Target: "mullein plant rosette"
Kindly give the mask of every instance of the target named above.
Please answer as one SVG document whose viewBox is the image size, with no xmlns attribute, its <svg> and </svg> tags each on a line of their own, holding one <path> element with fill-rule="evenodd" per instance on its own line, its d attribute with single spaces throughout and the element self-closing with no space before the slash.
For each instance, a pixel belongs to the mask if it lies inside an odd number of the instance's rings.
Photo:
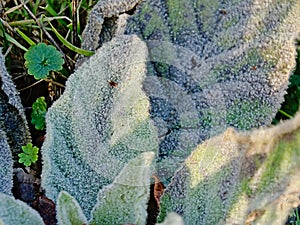
<svg viewBox="0 0 300 225">
<path fill-rule="evenodd" d="M 36 80 L 45 78 L 48 76 L 50 71 L 58 71 L 62 69 L 62 64 L 63 66 L 64 61 L 60 52 L 58 52 L 54 46 L 43 44 L 45 43 L 40 43 L 38 44 L 33 46 L 25 53 L 24 57 L 26 61 L 25 64 L 29 74 L 34 76 Z"/>
</svg>

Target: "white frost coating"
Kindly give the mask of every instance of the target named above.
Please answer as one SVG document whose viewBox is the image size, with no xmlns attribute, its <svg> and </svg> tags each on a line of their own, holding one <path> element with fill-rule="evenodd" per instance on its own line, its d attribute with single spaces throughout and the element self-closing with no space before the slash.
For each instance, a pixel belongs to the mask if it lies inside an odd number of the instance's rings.
<svg viewBox="0 0 300 225">
<path fill-rule="evenodd" d="M 1 221 L 6 225 L 26 224 L 43 225 L 44 225 L 44 223 L 38 212 L 33 209 L 25 203 L 19 200 L 17 200 L 10 196 L 0 193 L 0 223 L 1 225 Z"/>
<path fill-rule="evenodd" d="M 239 133 L 231 129 L 216 137 L 209 139 L 197 147 L 187 159 L 184 164 L 176 173 L 171 183 L 166 189 L 161 201 L 161 216 L 163 217 L 169 212 L 175 211 L 183 217 L 185 224 L 196 225 L 200 224 L 207 225 L 256 224 L 264 225 L 285 223 L 292 209 L 300 204 L 299 196 L 300 140 L 300 113 L 295 118 L 274 127 L 245 133 Z"/>
<path fill-rule="evenodd" d="M 169 213 L 164 221 L 164 222 L 156 224 L 157 225 L 184 225 L 184 222 L 181 216 L 180 216 L 176 213 L 172 212 L 170 213 Z"/>
<path fill-rule="evenodd" d="M 5 134 L 6 133 L 1 130 L 0 131 L 0 165 L 1 163 L 0 170 L 0 193 L 3 193 L 8 195 L 12 195 L 11 191 L 13 186 L 13 163 L 12 154 L 9 146 L 7 142 L 7 138 Z"/>
<path fill-rule="evenodd" d="M 94 6 L 92 10 L 88 19 L 87 24 L 83 32 L 83 37 L 82 48 L 90 50 L 96 50 L 98 46 L 103 43 L 99 43 L 100 35 L 105 18 L 117 17 L 121 14 L 134 8 L 134 6 L 138 4 L 141 0 L 101 0 Z"/>
<path fill-rule="evenodd" d="M 196 0 L 145 0 L 138 3 L 135 11 L 122 24 L 126 24 L 124 34 L 136 34 L 147 43 L 149 51 L 149 61 L 147 65 L 147 77 L 144 83 L 144 90 L 150 100 L 151 110 L 150 114 L 159 133 L 158 174 L 164 183 L 169 180 L 174 171 L 197 145 L 210 137 L 222 132 L 229 126 L 244 130 L 255 128 L 270 124 L 284 99 L 289 77 L 295 66 L 295 39 L 300 31 L 300 20 L 298 14 L 300 10 L 300 0 L 260 1 L 248 0 L 244 1 Z M 104 0 L 92 9 L 90 22 L 100 20 L 100 24 L 93 22 L 94 26 L 87 26 L 85 33 L 90 34 L 87 38 L 93 49 L 102 44 L 90 37 L 108 36 L 105 41 L 109 41 L 111 37 L 120 35 L 122 29 L 110 30 L 110 24 L 103 24 L 102 4 L 115 5 Z M 114 6 L 110 11 L 114 14 Z"/>
<path fill-rule="evenodd" d="M 5 66 L 5 59 L 2 53 L 2 48 L 0 48 L 0 74 L 2 82 L 2 86 L 1 88 L 6 94 L 9 98 L 9 103 L 18 109 L 24 120 L 25 123 L 26 119 L 23 106 L 22 105 L 21 100 L 14 84 L 12 80 L 10 75 L 8 73 Z"/>
<path fill-rule="evenodd" d="M 46 177 L 44 184 L 50 196 L 55 198 L 60 190 L 71 184 L 69 192 L 76 197 L 85 210 L 93 203 L 98 189 L 104 185 L 110 183 L 129 159 L 136 157 L 143 151 L 150 151 L 157 148 L 157 137 L 159 137 L 158 166 L 158 174 L 161 179 L 168 179 L 191 151 L 212 134 L 219 133 L 227 126 L 233 126 L 240 129 L 247 129 L 269 124 L 280 106 L 287 86 L 289 76 L 295 65 L 295 38 L 300 28 L 299 12 L 300 4 L 298 0 L 284 0 L 276 1 L 262 0 L 260 5 L 251 0 L 244 1 L 196 0 L 146 0 L 141 2 L 132 16 L 128 16 L 125 34 L 137 34 L 146 41 L 149 52 L 147 71 L 144 63 L 147 56 L 145 44 L 139 41 L 132 43 L 123 37 L 113 39 L 101 47 L 99 51 L 72 76 L 68 82 L 66 92 L 49 112 L 47 119 L 47 136 L 44 147 L 46 155 L 43 175 Z M 91 14 L 93 26 L 88 25 L 85 34 L 92 34 L 87 38 L 88 48 L 94 49 L 99 43 L 94 43 L 100 33 L 105 33 L 104 21 L 101 7 L 96 8 Z M 215 156 L 213 151 L 208 157 L 212 162 L 226 163 L 240 156 L 230 152 Z M 224 172 L 234 180 L 238 176 L 239 164 L 229 164 Z M 235 186 L 230 180 L 223 179 L 221 184 L 207 181 L 212 190 L 218 190 L 219 186 Z M 219 217 L 207 212 L 201 220 L 209 221 Z M 160 48 L 151 45 L 154 39 L 158 43 L 169 43 Z M 201 168 L 204 174 L 213 172 L 213 168 L 207 171 L 204 162 Z M 112 16 L 116 11 L 108 7 L 107 15 Z M 222 206 L 219 210 L 222 216 L 227 209 Z M 87 182 L 82 184 L 81 174 Z M 130 71 L 141 71 L 138 75 Z M 214 201 L 208 203 L 209 210 Z M 215 168 L 217 173 L 221 168 Z M 180 50 L 178 46 L 186 51 Z"/>
<path fill-rule="evenodd" d="M 149 100 L 142 90 L 142 83 L 145 77 L 147 52 L 146 45 L 135 36 L 124 36 L 114 39 L 106 44 L 68 79 L 65 92 L 53 105 L 49 110 L 46 117 L 47 129 L 46 140 L 42 148 L 44 163 L 42 175 L 42 185 L 45 189 L 47 195 L 55 201 L 59 192 L 63 190 L 71 194 L 79 203 L 87 216 L 96 201 L 96 197 L 100 188 L 112 182 L 115 177 L 129 160 L 146 151 L 157 151 L 158 146 L 157 133 L 149 115 Z"/>
<path fill-rule="evenodd" d="M 146 223 L 147 215 L 147 204 L 150 197 L 150 180 L 154 170 L 153 162 L 155 154 L 154 152 L 145 152 L 130 161 L 122 170 L 113 183 L 105 187 L 99 191 L 97 204 L 95 206 L 92 212 L 92 218 L 90 222 L 92 224 L 104 224 L 117 225 L 126 223 L 139 225 L 143 225 Z"/>
<path fill-rule="evenodd" d="M 149 59 L 147 77 L 144 83 L 144 89 L 150 100 L 152 117 L 160 135 L 158 174 L 162 180 L 168 179 L 181 162 L 198 144 L 215 135 L 222 132 L 229 126 L 244 130 L 255 128 L 270 124 L 284 99 L 289 77 L 295 66 L 295 57 L 296 53 L 295 40 L 300 32 L 300 21 L 299 17 L 300 5 L 299 0 L 261 1 L 248 0 L 244 1 L 196 0 L 145 0 L 139 4 L 133 16 L 129 17 L 127 23 L 126 34 L 137 34 L 146 42 L 149 49 Z"/>
<path fill-rule="evenodd" d="M 0 48 L 0 83 L 1 87 L 0 94 L 0 128 L 5 134 L 7 138 L 7 142 L 12 152 L 13 158 L 16 162 L 18 158 L 16 155 L 22 151 L 21 147 L 31 141 L 31 139 L 26 119 L 21 101 L 15 86 L 11 78 L 6 69 L 5 64 L 5 59 L 1 52 L 3 48 Z"/>
</svg>

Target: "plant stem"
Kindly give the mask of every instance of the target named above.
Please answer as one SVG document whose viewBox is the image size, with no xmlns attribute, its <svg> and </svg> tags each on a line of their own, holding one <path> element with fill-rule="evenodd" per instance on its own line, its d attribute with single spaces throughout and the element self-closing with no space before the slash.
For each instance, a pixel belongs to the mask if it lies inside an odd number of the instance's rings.
<svg viewBox="0 0 300 225">
<path fill-rule="evenodd" d="M 78 0 L 72 0 L 72 29 L 73 27 L 72 31 L 73 45 L 78 47 L 79 45 L 78 33 L 77 28 L 77 12 L 78 4 Z"/>
</svg>

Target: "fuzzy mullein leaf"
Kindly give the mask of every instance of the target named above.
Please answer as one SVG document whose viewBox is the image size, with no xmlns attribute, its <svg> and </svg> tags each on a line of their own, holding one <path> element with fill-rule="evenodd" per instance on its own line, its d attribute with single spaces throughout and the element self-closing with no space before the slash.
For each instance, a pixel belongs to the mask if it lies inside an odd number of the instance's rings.
<svg viewBox="0 0 300 225">
<path fill-rule="evenodd" d="M 21 152 L 21 147 L 31 141 L 30 133 L 28 127 L 26 118 L 23 106 L 19 95 L 13 82 L 11 77 L 7 71 L 5 64 L 5 58 L 2 53 L 2 48 L 0 48 L 0 77 L 1 81 L 0 98 L 0 130 L 2 130 L 7 138 L 7 142 L 9 145 L 11 153 L 12 151 L 13 160 L 16 161 L 19 159 L 17 154 Z"/>
<path fill-rule="evenodd" d="M 50 71 L 58 71 L 62 69 L 62 64 L 63 66 L 64 61 L 60 52 L 53 46 L 44 44 L 45 43 L 39 43 L 39 44 L 32 46 L 29 48 L 28 52 L 25 53 L 24 57 L 26 61 L 25 60 L 25 65 L 28 69 L 28 73 L 34 76 L 36 80 L 37 79 L 41 79 L 46 78 L 49 74 Z"/>
<path fill-rule="evenodd" d="M 146 223 L 147 213 L 147 205 L 150 195 L 150 178 L 154 171 L 152 161 L 154 157 L 154 152 L 145 152 L 129 162 L 123 169 L 112 184 L 104 187 L 98 194 L 98 201 L 92 213 L 92 217 L 91 224 L 104 224 L 117 225 L 125 223 L 140 225 L 144 225 Z"/>
<path fill-rule="evenodd" d="M 33 163 L 35 163 L 38 159 L 38 154 L 39 148 L 35 146 L 32 145 L 32 143 L 28 143 L 26 146 L 22 146 L 23 153 L 18 154 L 19 158 L 19 163 L 23 163 L 25 166 L 29 166 Z"/>
<path fill-rule="evenodd" d="M 284 224 L 292 210 L 300 204 L 299 195 L 300 177 L 299 173 L 300 165 L 300 112 L 295 118 L 273 127 L 269 128 L 254 130 L 250 132 L 236 132 L 231 128 L 222 134 L 206 141 L 197 147 L 185 161 L 183 166 L 177 171 L 171 183 L 166 189 L 160 203 L 161 209 L 159 220 L 163 219 L 167 213 L 175 211 L 183 217 L 185 223 L 189 225 L 221 225 L 244 224 L 258 225 Z"/>
<path fill-rule="evenodd" d="M 195 147 L 206 139 L 222 132 L 229 126 L 244 130 L 250 129 L 270 124 L 284 99 L 289 77 L 295 66 L 296 47 L 294 42 L 300 31 L 300 0 L 280 0 L 276 1 L 264 0 L 257 1 L 253 0 L 244 1 L 240 0 L 231 1 L 213 0 L 144 0 L 139 2 L 132 16 L 124 18 L 118 16 L 120 5 L 130 7 L 132 1 L 122 0 L 104 0 L 98 2 L 92 10 L 84 32 L 83 45 L 88 49 L 95 49 L 110 41 L 112 36 L 120 36 L 120 32 L 126 34 L 137 35 L 148 44 L 149 60 L 147 64 L 147 76 L 143 85 L 143 89 L 149 98 L 151 106 L 150 115 L 159 132 L 158 176 L 166 184 L 180 165 Z M 119 17 L 114 26 L 108 25 L 105 20 L 112 20 L 113 16 Z"/>
<path fill-rule="evenodd" d="M 79 225 L 88 224 L 87 220 L 84 214 L 83 213 L 81 208 L 76 199 L 72 197 L 68 192 L 62 191 L 59 195 L 57 201 L 57 207 L 56 205 L 57 211 L 57 215 L 58 223 L 62 225 Z"/>
<path fill-rule="evenodd" d="M 176 213 L 172 212 L 171 213 L 170 212 L 162 223 L 158 223 L 155 225 L 184 225 L 184 222 L 181 216 Z"/>
<path fill-rule="evenodd" d="M 99 190 L 111 183 L 129 161 L 143 152 L 157 151 L 158 147 L 157 131 L 149 115 L 149 100 L 142 89 L 145 76 L 145 71 L 147 56 L 147 46 L 136 36 L 123 36 L 115 38 L 110 42 L 103 45 L 101 49 L 94 55 L 73 74 L 68 79 L 64 93 L 48 110 L 46 117 L 47 133 L 42 149 L 44 163 L 42 185 L 50 199 L 56 201 L 59 191 L 66 191 L 76 199 L 87 217 L 96 203 Z"/>
<path fill-rule="evenodd" d="M 35 102 L 34 102 L 32 106 L 31 121 L 32 124 L 36 126 L 34 127 L 38 130 L 43 130 L 45 127 L 45 118 L 47 110 L 47 105 L 45 101 L 45 97 L 42 96 L 42 97 L 37 98 Z"/>
<path fill-rule="evenodd" d="M 6 225 L 13 225 L 22 224 L 27 225 L 31 224 L 38 225 L 44 225 L 44 223 L 41 217 L 38 213 L 38 212 L 33 209 L 30 207 L 25 203 L 19 200 L 17 200 L 10 196 L 0 193 L 0 221 L 1 221 Z"/>
<path fill-rule="evenodd" d="M 4 131 L 0 129 L 0 160 L 1 164 L 0 171 L 0 193 L 9 194 L 7 195 L 12 195 L 11 191 L 13 186 L 13 162 L 12 153 L 9 145 L 7 142 L 7 136 L 6 136 Z"/>
</svg>

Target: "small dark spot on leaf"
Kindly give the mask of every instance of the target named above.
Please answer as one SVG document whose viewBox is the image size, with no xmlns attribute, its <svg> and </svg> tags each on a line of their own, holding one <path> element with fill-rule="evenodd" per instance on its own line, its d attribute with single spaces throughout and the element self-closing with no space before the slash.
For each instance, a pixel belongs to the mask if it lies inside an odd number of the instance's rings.
<svg viewBox="0 0 300 225">
<path fill-rule="evenodd" d="M 226 10 L 225 9 L 221 9 L 219 12 L 223 15 L 227 15 L 228 14 Z"/>
<path fill-rule="evenodd" d="M 118 83 L 114 81 L 110 80 L 111 81 L 108 81 L 110 87 L 116 88 L 118 85 Z"/>
<path fill-rule="evenodd" d="M 192 66 L 191 70 L 192 69 L 194 69 L 197 65 L 197 64 L 196 60 L 193 56 L 191 60 Z"/>
</svg>

